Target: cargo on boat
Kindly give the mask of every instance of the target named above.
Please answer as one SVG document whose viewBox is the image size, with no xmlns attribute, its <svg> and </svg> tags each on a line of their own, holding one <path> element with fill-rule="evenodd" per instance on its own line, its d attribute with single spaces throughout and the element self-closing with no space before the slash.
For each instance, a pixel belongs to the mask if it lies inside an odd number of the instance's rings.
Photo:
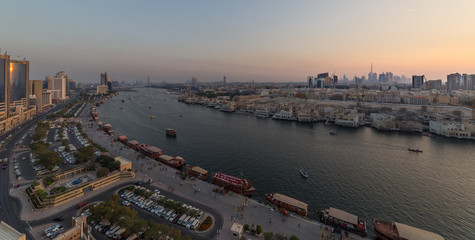
<svg viewBox="0 0 475 240">
<path fill-rule="evenodd" d="M 215 173 L 213 176 L 213 183 L 224 188 L 225 189 L 247 196 L 251 196 L 256 189 L 252 186 L 251 185 L 247 179 L 235 177 L 233 176 L 227 175 L 223 173 Z"/>
<path fill-rule="evenodd" d="M 267 201 L 276 206 L 299 214 L 299 215 L 306 216 L 308 215 L 308 204 L 295 199 L 284 195 L 279 193 L 275 193 L 273 194 L 267 194 L 264 196 Z"/>
</svg>

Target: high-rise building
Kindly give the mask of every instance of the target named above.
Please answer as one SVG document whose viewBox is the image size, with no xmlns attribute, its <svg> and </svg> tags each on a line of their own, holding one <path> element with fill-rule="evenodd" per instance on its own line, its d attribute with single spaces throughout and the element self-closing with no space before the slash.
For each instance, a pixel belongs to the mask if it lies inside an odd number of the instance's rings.
<svg viewBox="0 0 475 240">
<path fill-rule="evenodd" d="M 72 79 L 69 81 L 69 89 L 71 90 L 75 90 L 76 88 L 76 81 Z"/>
<path fill-rule="evenodd" d="M 337 84 L 338 82 L 338 76 L 334 75 L 333 78 L 333 84 Z"/>
<path fill-rule="evenodd" d="M 7 100 L 6 98 L 7 94 L 7 90 L 6 86 L 9 81 L 10 73 L 9 75 L 10 69 L 10 56 L 8 55 L 0 55 L 0 120 L 6 118 L 7 116 Z"/>
<path fill-rule="evenodd" d="M 329 77 L 329 73 L 328 72 L 326 73 L 321 73 L 317 75 L 317 79 L 322 79 L 328 77 Z"/>
<path fill-rule="evenodd" d="M 53 98 L 56 97 L 58 97 L 58 99 L 62 100 L 66 99 L 66 93 L 67 89 L 66 82 L 66 73 L 65 75 L 63 71 L 59 72 L 58 73 L 54 79 L 53 84 L 53 90 L 59 90 L 59 95 L 57 96 L 53 96 Z"/>
<path fill-rule="evenodd" d="M 442 80 L 438 79 L 440 80 L 429 80 L 427 81 L 427 85 L 428 89 L 432 89 L 441 90 L 442 88 Z"/>
<path fill-rule="evenodd" d="M 53 90 L 53 80 L 52 76 L 47 76 L 45 79 L 47 83 L 47 89 L 49 90 Z"/>
<path fill-rule="evenodd" d="M 28 108 L 27 95 L 29 92 L 29 61 L 23 60 L 10 60 L 10 78 L 7 84 L 7 105 L 9 110 L 16 111 L 15 109 L 20 106 Z"/>
<path fill-rule="evenodd" d="M 224 76 L 223 79 L 223 84 L 226 84 L 226 76 Z"/>
<path fill-rule="evenodd" d="M 43 88 L 43 84 L 42 80 L 30 80 L 30 92 L 29 94 L 31 98 L 33 95 L 36 100 L 35 99 L 35 104 L 37 108 L 37 112 L 40 112 L 42 109 L 42 104 Z"/>
<path fill-rule="evenodd" d="M 463 74 L 463 89 L 466 90 L 475 90 L 475 74 Z"/>
<path fill-rule="evenodd" d="M 425 75 L 417 76 L 419 75 L 413 75 L 412 78 L 412 88 L 422 89 L 424 86 L 425 79 Z"/>
<path fill-rule="evenodd" d="M 456 90 L 460 89 L 460 84 L 462 77 L 462 75 L 458 73 L 454 73 L 447 75 L 447 84 L 448 90 Z"/>
<path fill-rule="evenodd" d="M 308 88 L 313 88 L 314 86 L 314 77 L 312 76 L 308 76 L 307 79 L 308 84 Z"/>
</svg>

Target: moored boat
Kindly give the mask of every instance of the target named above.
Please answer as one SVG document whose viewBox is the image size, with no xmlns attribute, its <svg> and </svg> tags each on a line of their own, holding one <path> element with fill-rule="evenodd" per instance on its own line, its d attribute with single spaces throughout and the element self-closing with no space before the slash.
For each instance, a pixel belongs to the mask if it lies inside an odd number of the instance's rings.
<svg viewBox="0 0 475 240">
<path fill-rule="evenodd" d="M 308 214 L 308 204 L 295 199 L 278 193 L 273 193 L 275 194 L 267 194 L 263 197 L 272 204 L 284 209 L 300 214 L 298 215 L 307 216 Z"/>
<path fill-rule="evenodd" d="M 367 234 L 366 226 L 366 222 L 359 219 L 357 216 L 335 208 L 330 207 L 330 209 L 326 209 L 319 212 L 317 212 L 320 222 L 331 226 L 337 229 L 346 231 L 365 237 Z"/>
<path fill-rule="evenodd" d="M 154 146 L 151 146 L 146 144 L 142 144 L 139 149 L 140 153 L 153 159 L 158 159 L 158 157 L 162 154 L 162 150 Z"/>
<path fill-rule="evenodd" d="M 214 173 L 213 176 L 213 183 L 226 189 L 246 196 L 251 196 L 256 189 L 252 186 L 251 185 L 247 179 L 235 177 L 230 175 L 227 175 L 223 173 Z"/>
<path fill-rule="evenodd" d="M 157 117 L 154 115 L 150 117 L 152 118 L 150 119 L 155 119 Z"/>
<path fill-rule="evenodd" d="M 300 173 L 304 178 L 308 178 L 308 174 L 307 173 L 304 169 L 300 169 Z"/>
<path fill-rule="evenodd" d="M 117 139 L 120 143 L 121 141 L 122 143 L 127 144 L 128 139 L 127 138 L 125 135 L 119 135 Z"/>
<path fill-rule="evenodd" d="M 159 161 L 173 167 L 178 169 L 182 167 L 185 163 L 184 159 L 178 156 L 176 157 L 165 155 L 161 155 L 156 159 Z"/>
<path fill-rule="evenodd" d="M 373 222 L 373 230 L 377 237 L 384 240 L 445 240 L 441 235 L 435 233 L 420 229 L 404 224 L 396 222 L 387 221 L 376 219 Z"/>
</svg>

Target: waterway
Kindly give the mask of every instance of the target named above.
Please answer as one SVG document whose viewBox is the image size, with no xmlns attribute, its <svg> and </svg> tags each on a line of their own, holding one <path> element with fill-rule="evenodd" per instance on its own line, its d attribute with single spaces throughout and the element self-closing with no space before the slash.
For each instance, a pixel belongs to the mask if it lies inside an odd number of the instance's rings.
<svg viewBox="0 0 475 240">
<path fill-rule="evenodd" d="M 162 148 L 164 154 L 183 157 L 189 164 L 199 166 L 211 172 L 222 172 L 237 176 L 244 175 L 257 190 L 252 198 L 261 199 L 263 194 L 277 192 L 296 198 L 309 204 L 310 217 L 317 219 L 313 211 L 331 207 L 335 207 L 357 215 L 368 223 L 368 231 L 372 236 L 372 219 L 377 218 L 397 221 L 438 233 L 449 239 L 473 239 L 475 235 L 475 142 L 438 137 L 430 138 L 417 134 L 379 131 L 366 127 L 355 129 L 326 126 L 322 123 L 302 124 L 223 112 L 202 106 L 179 103 L 176 96 L 166 94 L 165 90 L 145 88 L 132 92 L 123 92 L 98 108 L 100 121 L 111 123 L 116 134 L 124 134 L 130 139 Z M 177 138 L 165 137 L 165 128 L 174 128 L 177 132 Z M 306 180 L 298 172 L 302 167 L 310 174 Z M 407 147 L 418 147 L 423 153 L 408 152 Z M 338 135 L 329 135 L 330 130 L 337 131 Z"/>
</svg>

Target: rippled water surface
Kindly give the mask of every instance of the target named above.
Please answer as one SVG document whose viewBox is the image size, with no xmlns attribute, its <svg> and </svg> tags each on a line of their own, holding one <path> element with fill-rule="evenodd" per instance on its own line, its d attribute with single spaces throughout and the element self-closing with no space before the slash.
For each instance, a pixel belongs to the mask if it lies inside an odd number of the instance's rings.
<svg viewBox="0 0 475 240">
<path fill-rule="evenodd" d="M 475 142 L 450 139 L 440 137 L 430 138 L 414 134 L 376 131 L 370 128 L 349 129 L 326 126 L 322 123 L 306 124 L 273 120 L 222 112 L 202 106 L 179 103 L 176 96 L 168 95 L 162 89 L 138 89 L 137 92 L 122 92 L 98 109 L 100 120 L 111 123 L 116 134 L 125 134 L 129 140 L 133 139 L 159 147 L 165 154 L 182 156 L 189 164 L 199 166 L 211 172 L 219 171 L 238 176 L 242 173 L 258 189 L 253 197 L 258 199 L 265 193 L 279 192 L 308 203 L 310 212 L 332 206 L 352 213 L 367 221 L 371 230 L 371 223 L 374 218 L 381 218 L 400 222 L 438 233 L 449 239 L 475 239 Z M 177 139 L 165 137 L 165 128 L 174 128 L 177 132 Z M 299 174 L 300 168 L 305 168 L 310 176 L 304 180 Z M 419 154 L 407 151 L 410 146 L 419 148 L 425 152 Z M 338 135 L 328 135 L 329 130 L 336 130 Z M 315 218 L 314 213 L 309 216 Z"/>
</svg>

